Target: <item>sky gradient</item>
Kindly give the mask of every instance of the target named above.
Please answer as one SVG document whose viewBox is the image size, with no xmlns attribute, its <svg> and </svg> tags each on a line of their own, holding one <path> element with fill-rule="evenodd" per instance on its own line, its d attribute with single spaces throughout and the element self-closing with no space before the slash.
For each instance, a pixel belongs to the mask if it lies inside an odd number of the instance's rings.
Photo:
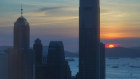
<svg viewBox="0 0 140 79">
<path fill-rule="evenodd" d="M 60 40 L 64 41 L 65 49 L 69 51 L 76 52 L 78 51 L 78 35 L 79 29 L 78 31 L 79 23 L 79 0 L 22 0 L 23 7 L 24 9 L 23 13 L 24 12 L 23 16 L 27 19 L 30 24 L 31 34 L 31 46 L 36 38 L 40 38 L 42 40 L 43 44 L 44 45 L 48 45 L 50 40 Z M 105 43 L 106 44 L 118 44 L 119 46 L 128 47 L 133 47 L 140 46 L 140 0 L 102 0 L 100 1 L 101 9 L 101 41 Z M 9 45 L 12 46 L 13 42 L 13 25 L 16 20 L 20 15 L 20 9 L 21 1 L 19 0 L 0 0 L 0 38 L 1 36 L 0 42 L 0 46 L 7 45 L 5 46 Z"/>
</svg>

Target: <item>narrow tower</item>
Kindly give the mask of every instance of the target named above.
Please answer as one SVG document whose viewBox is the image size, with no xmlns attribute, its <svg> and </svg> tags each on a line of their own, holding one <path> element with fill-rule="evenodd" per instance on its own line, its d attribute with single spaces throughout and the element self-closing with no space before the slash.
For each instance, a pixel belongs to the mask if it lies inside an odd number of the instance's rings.
<svg viewBox="0 0 140 79">
<path fill-rule="evenodd" d="M 21 7 L 21 15 L 14 24 L 14 44 L 13 49 L 9 52 L 8 57 L 9 66 L 8 71 L 8 79 L 33 79 L 33 52 L 29 47 L 29 41 L 30 33 L 29 24 L 26 19 L 22 16 L 23 10 Z"/>
<path fill-rule="evenodd" d="M 101 79 L 99 78 L 100 76 L 100 70 L 99 66 L 100 62 L 100 58 L 99 54 L 100 50 L 100 13 L 99 0 L 80 0 L 79 22 L 79 78 L 82 79 Z"/>
<path fill-rule="evenodd" d="M 33 48 L 35 52 L 35 59 L 36 63 L 35 61 L 36 65 L 38 65 L 42 64 L 42 52 L 43 48 L 41 47 L 43 47 L 40 39 L 36 39 L 34 44 L 33 47 Z"/>
</svg>

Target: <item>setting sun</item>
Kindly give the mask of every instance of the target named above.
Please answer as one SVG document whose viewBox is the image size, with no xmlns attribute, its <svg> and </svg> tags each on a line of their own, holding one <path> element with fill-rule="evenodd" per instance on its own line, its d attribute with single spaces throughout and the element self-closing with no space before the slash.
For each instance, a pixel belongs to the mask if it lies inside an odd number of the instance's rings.
<svg viewBox="0 0 140 79">
<path fill-rule="evenodd" d="M 111 44 L 107 47 L 112 48 L 116 47 L 112 44 Z"/>
<path fill-rule="evenodd" d="M 106 44 L 106 48 L 113 48 L 118 47 L 119 44 Z"/>
</svg>

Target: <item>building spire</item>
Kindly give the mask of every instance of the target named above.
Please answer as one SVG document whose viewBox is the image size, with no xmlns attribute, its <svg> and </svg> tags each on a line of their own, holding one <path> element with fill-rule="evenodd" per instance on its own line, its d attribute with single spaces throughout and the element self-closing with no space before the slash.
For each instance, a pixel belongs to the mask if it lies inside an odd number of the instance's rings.
<svg viewBox="0 0 140 79">
<path fill-rule="evenodd" d="M 21 5 L 21 17 L 23 15 L 23 11 L 22 4 Z"/>
</svg>

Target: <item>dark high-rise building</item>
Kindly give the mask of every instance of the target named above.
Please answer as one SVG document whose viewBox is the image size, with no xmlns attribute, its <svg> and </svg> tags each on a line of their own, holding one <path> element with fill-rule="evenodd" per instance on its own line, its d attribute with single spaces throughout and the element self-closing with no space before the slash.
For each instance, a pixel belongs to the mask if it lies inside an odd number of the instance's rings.
<svg viewBox="0 0 140 79">
<path fill-rule="evenodd" d="M 34 46 L 33 44 L 33 48 L 35 53 L 35 70 L 34 68 L 35 74 L 35 79 L 45 79 L 46 77 L 45 73 L 47 72 L 46 68 L 48 67 L 45 65 L 43 65 L 42 61 L 43 47 L 43 46 L 40 39 L 38 37 L 35 41 Z"/>
<path fill-rule="evenodd" d="M 105 73 L 105 68 L 106 70 L 105 66 L 106 68 L 105 63 L 105 44 L 101 43 L 100 44 L 100 72 L 101 76 L 100 74 L 100 79 L 105 79 L 106 78 Z"/>
<path fill-rule="evenodd" d="M 36 75 L 35 79 L 71 79 L 71 73 L 70 68 L 67 61 L 65 61 L 64 48 L 63 43 L 60 41 L 51 41 L 49 45 L 47 59 L 47 64 L 45 63 L 40 64 L 36 65 Z M 40 46 L 37 46 L 37 48 L 40 48 Z M 38 44 L 34 44 L 34 48 L 35 46 L 36 45 Z M 44 60 L 46 58 L 45 56 Z"/>
<path fill-rule="evenodd" d="M 53 74 L 53 76 L 49 78 L 54 79 L 65 79 L 65 68 L 64 70 L 65 65 L 65 61 L 64 48 L 63 43 L 60 41 L 51 41 L 49 45 L 48 52 L 47 61 L 47 65 L 50 67 L 52 67 L 51 73 L 52 72 L 51 74 Z"/>
<path fill-rule="evenodd" d="M 9 57 L 8 56 L 9 60 L 8 58 L 9 61 L 8 76 L 9 79 L 33 79 L 33 52 L 29 47 L 29 41 L 30 33 L 29 24 L 26 19 L 22 16 L 22 12 L 21 15 L 17 20 L 14 25 L 14 44 L 13 49 L 11 49 L 8 55 Z M 22 8 L 21 11 L 23 10 Z"/>
<path fill-rule="evenodd" d="M 49 45 L 48 51 L 47 62 L 48 65 L 61 65 L 59 64 L 64 65 L 65 61 L 64 47 L 62 42 L 60 41 L 51 41 Z"/>
<path fill-rule="evenodd" d="M 70 79 L 71 77 L 71 72 L 67 62 L 65 60 L 64 47 L 62 42 L 60 41 L 52 41 L 52 43 L 51 41 L 48 49 L 47 64 L 50 69 L 50 75 L 48 79 Z"/>
<path fill-rule="evenodd" d="M 35 61 L 36 65 L 41 64 L 42 64 L 42 50 L 43 52 L 42 44 L 40 39 L 36 39 L 34 44 L 33 47 L 33 48 L 35 52 Z"/>
<path fill-rule="evenodd" d="M 30 35 L 30 31 L 29 24 L 25 18 L 21 15 L 17 20 L 14 25 L 14 48 L 17 49 L 29 49 L 29 45 Z"/>
<path fill-rule="evenodd" d="M 99 55 L 100 51 L 100 9 L 99 0 L 80 0 L 79 22 L 79 78 L 82 79 L 100 79 L 100 70 L 99 66 L 100 62 L 100 53 Z"/>
</svg>

